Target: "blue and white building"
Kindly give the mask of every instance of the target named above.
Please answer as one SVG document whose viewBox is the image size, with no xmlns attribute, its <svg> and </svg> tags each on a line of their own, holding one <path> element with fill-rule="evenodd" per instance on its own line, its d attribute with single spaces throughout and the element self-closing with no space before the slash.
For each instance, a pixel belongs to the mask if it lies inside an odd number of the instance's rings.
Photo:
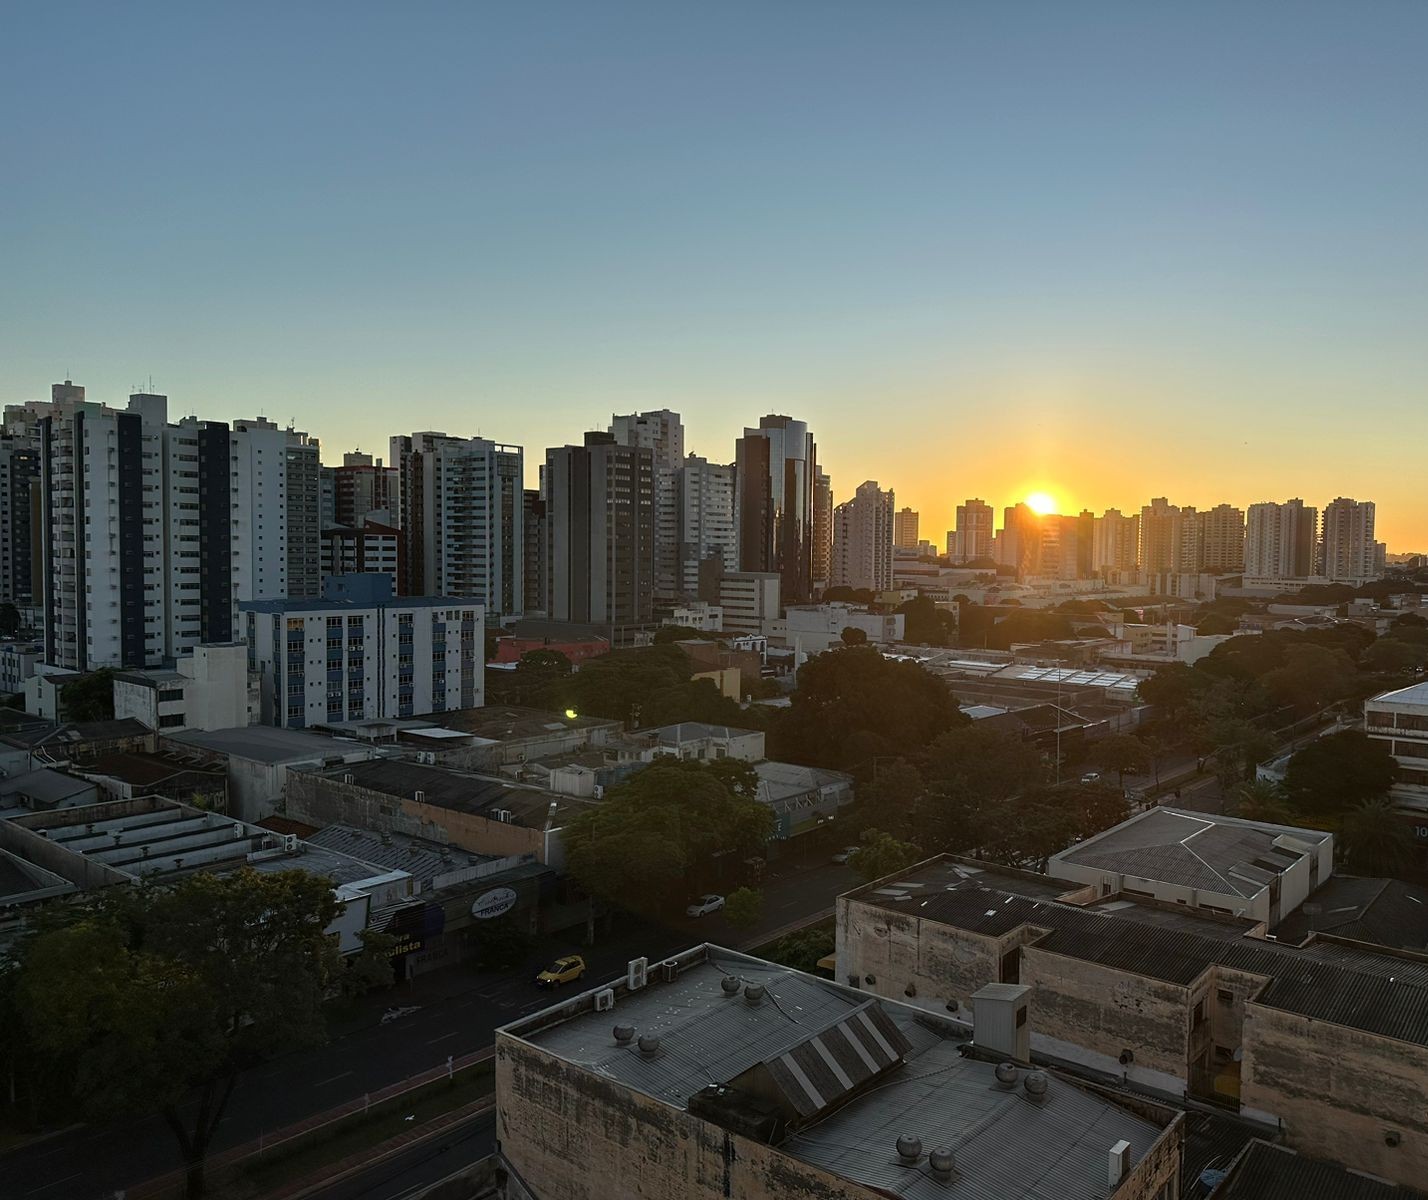
<svg viewBox="0 0 1428 1200">
<path fill-rule="evenodd" d="M 248 643 L 249 669 L 260 672 L 262 723 L 294 729 L 350 720 L 406 717 L 481 706 L 484 702 L 484 607 L 472 600 L 438 596 L 395 596 L 390 576 L 370 573 L 329 577 L 322 598 L 257 600 L 239 603 Z"/>
</svg>

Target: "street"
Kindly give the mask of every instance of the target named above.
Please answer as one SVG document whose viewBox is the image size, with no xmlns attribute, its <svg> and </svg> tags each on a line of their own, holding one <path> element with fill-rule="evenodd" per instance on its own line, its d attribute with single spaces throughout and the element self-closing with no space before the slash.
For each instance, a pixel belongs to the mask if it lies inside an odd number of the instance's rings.
<svg viewBox="0 0 1428 1200">
<path fill-rule="evenodd" d="M 491 1044 L 497 1027 L 554 1002 L 552 995 L 535 990 L 531 981 L 536 971 L 553 955 L 580 949 L 590 967 L 582 988 L 622 975 L 629 959 L 643 955 L 655 960 L 702 941 L 755 946 L 767 934 L 802 919 L 831 912 L 835 896 L 860 882 L 850 868 L 825 862 L 772 874 L 764 883 L 765 915 L 752 933 L 737 931 L 719 913 L 655 928 L 628 921 L 593 948 L 581 949 L 568 942 L 543 941 L 522 968 L 496 975 L 461 966 L 423 976 L 407 984 L 368 996 L 370 1022 L 316 1047 L 269 1061 L 241 1077 L 211 1150 L 215 1153 L 260 1137 Z M 113 1193 L 180 1167 L 176 1139 L 159 1117 L 147 1117 L 107 1126 L 80 1126 L 0 1156 L 0 1200 L 111 1200 Z M 385 1025 L 378 1021 L 383 1010 L 394 1006 L 412 1010 Z"/>
<path fill-rule="evenodd" d="M 489 1110 L 430 1139 L 407 1148 L 393 1156 L 307 1194 L 303 1200 L 401 1200 L 477 1162 L 493 1152 L 495 1143 L 495 1112 Z"/>
</svg>

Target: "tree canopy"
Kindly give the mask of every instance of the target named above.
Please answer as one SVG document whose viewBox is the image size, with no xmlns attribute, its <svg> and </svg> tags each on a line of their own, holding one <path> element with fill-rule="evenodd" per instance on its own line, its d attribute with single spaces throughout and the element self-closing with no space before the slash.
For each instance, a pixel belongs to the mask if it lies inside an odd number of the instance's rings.
<svg viewBox="0 0 1428 1200">
<path fill-rule="evenodd" d="M 72 909 L 21 947 L 14 1001 L 25 1042 L 47 1071 L 60 1077 L 77 1110 L 100 1122 L 151 1110 L 161 1113 L 177 1139 L 187 1169 L 190 1198 L 203 1192 L 203 1163 L 241 1070 L 266 1057 L 319 1040 L 324 1034 L 321 1004 L 340 962 L 326 930 L 338 912 L 329 882 L 306 872 L 261 873 L 248 868 L 227 876 L 198 873 L 171 885 L 114 890 Z"/>
<path fill-rule="evenodd" d="M 602 803 L 577 815 L 565 828 L 567 870 L 586 891 L 609 902 L 631 909 L 650 909 L 680 898 L 691 888 L 690 877 L 706 869 L 716 856 L 730 854 L 742 858 L 760 851 L 775 827 L 772 810 L 750 796 L 737 794 L 728 784 L 733 777 L 698 762 L 656 761 L 609 790 Z"/>
<path fill-rule="evenodd" d="M 1387 792 L 1395 777 L 1395 763 L 1386 744 L 1358 730 L 1344 730 L 1309 743 L 1291 758 L 1286 771 L 1285 792 L 1291 804 L 1304 813 L 1322 817 L 1345 813 L 1363 802 L 1379 798 Z"/>
<path fill-rule="evenodd" d="M 920 860 L 923 854 L 917 845 L 897 839 L 883 830 L 869 829 L 863 832 L 860 845 L 850 856 L 848 862 L 850 867 L 866 880 L 871 881 L 907 868 Z"/>
<path fill-rule="evenodd" d="M 901 604 L 896 610 L 904 616 L 904 639 L 907 643 L 934 646 L 945 646 L 954 644 L 957 633 L 958 624 L 956 615 L 941 608 L 928 596 L 920 595 Z"/>
<path fill-rule="evenodd" d="M 800 668 L 797 688 L 791 695 L 791 706 L 782 712 L 771 730 L 771 757 L 813 765 L 845 769 L 870 766 L 874 758 L 904 756 L 929 744 L 937 735 L 968 720 L 942 682 L 914 663 L 891 662 L 873 647 L 853 647 L 816 656 Z"/>
<path fill-rule="evenodd" d="M 114 716 L 113 691 L 113 670 L 104 667 L 63 686 L 60 692 L 60 705 L 64 714 L 69 720 L 80 722 L 111 720 Z"/>
</svg>

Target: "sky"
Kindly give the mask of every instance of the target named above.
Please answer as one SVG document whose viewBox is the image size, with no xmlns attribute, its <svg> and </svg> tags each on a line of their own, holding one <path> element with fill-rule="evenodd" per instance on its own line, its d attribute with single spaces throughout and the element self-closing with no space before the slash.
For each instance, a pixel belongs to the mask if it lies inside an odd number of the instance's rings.
<svg viewBox="0 0 1428 1200">
<path fill-rule="evenodd" d="M 1204 507 L 1223 501 L 1373 499 L 1389 551 L 1428 550 L 1428 5 L 1416 0 L 1362 2 L 928 2 L 397 3 L 79 4 L 50 0 L 0 8 L 0 403 L 43 397 L 66 375 L 112 405 L 151 379 L 175 413 L 225 420 L 260 413 L 318 435 L 329 463 L 354 446 L 383 455 L 389 434 L 430 428 L 524 444 L 532 483 L 544 450 L 606 425 L 611 413 L 668 406 L 684 415 L 688 449 L 727 462 L 742 427 L 773 411 L 809 421 L 838 499 L 873 478 L 922 513 L 923 536 L 939 541 L 966 496 L 1002 506 L 1044 490 L 1065 510 L 1138 507 L 1154 496 Z"/>
</svg>

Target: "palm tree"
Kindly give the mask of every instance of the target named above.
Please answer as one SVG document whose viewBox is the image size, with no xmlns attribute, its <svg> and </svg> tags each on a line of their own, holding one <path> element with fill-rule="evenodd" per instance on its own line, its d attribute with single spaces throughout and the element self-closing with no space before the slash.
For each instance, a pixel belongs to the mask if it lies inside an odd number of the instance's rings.
<svg viewBox="0 0 1428 1200">
<path fill-rule="evenodd" d="M 1283 825 L 1293 824 L 1295 817 L 1280 785 L 1270 780 L 1256 778 L 1239 786 L 1235 792 L 1235 815 L 1243 819 Z"/>
<path fill-rule="evenodd" d="M 1346 861 L 1353 870 L 1372 875 L 1397 875 L 1407 866 L 1409 855 L 1403 819 L 1387 797 L 1377 797 L 1363 802 L 1344 816 L 1341 828 L 1341 838 Z"/>
</svg>

